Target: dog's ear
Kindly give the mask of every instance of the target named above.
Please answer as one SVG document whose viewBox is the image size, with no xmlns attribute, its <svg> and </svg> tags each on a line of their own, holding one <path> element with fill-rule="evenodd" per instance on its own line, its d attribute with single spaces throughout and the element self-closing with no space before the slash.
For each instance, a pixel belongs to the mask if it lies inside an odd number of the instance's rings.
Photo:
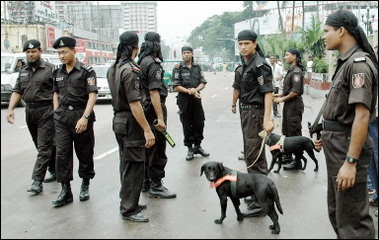
<svg viewBox="0 0 379 240">
<path fill-rule="evenodd" d="M 202 176 L 204 169 L 205 168 L 204 165 L 201 167 L 201 171 L 200 176 Z"/>
<path fill-rule="evenodd" d="M 224 167 L 222 162 L 218 162 L 220 163 L 218 164 L 221 172 L 225 171 L 224 170 Z"/>
</svg>

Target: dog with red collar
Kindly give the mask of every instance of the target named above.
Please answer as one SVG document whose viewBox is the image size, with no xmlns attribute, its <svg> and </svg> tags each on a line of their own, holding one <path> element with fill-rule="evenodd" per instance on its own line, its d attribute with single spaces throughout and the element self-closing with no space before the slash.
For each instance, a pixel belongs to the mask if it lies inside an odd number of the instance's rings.
<svg viewBox="0 0 379 240">
<path fill-rule="evenodd" d="M 280 229 L 276 207 L 280 213 L 283 214 L 277 189 L 273 181 L 265 175 L 257 173 L 243 173 L 236 171 L 224 166 L 221 162 L 210 161 L 202 165 L 200 176 L 204 173 L 207 179 L 210 183 L 211 188 L 215 187 L 220 200 L 221 208 L 221 217 L 213 222 L 220 225 L 226 217 L 227 201 L 228 196 L 231 200 L 237 214 L 237 220 L 242 221 L 244 217 L 240 210 L 240 198 L 251 196 L 256 196 L 258 204 L 262 207 L 262 211 L 271 218 L 273 225 L 270 225 L 271 232 L 274 234 L 280 233 Z"/>
</svg>

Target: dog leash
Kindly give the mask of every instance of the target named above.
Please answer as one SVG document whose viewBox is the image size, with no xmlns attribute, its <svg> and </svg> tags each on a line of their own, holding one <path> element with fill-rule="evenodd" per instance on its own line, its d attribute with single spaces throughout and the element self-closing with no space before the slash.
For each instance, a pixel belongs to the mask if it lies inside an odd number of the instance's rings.
<svg viewBox="0 0 379 240">
<path fill-rule="evenodd" d="M 252 167 L 257 161 L 259 158 L 262 152 L 263 151 L 267 136 L 267 132 L 264 130 L 262 130 L 258 135 L 260 136 L 262 140 L 260 150 L 258 155 L 257 156 L 257 157 L 251 165 L 246 168 L 248 168 Z"/>
</svg>

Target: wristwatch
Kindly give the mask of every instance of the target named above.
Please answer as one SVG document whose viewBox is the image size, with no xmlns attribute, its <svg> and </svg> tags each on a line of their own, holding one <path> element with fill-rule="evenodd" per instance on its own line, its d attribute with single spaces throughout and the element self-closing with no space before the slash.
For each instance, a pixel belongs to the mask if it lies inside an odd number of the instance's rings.
<svg viewBox="0 0 379 240">
<path fill-rule="evenodd" d="M 353 163 L 357 163 L 358 161 L 359 160 L 352 157 L 346 157 L 345 160 L 346 161 L 353 164 Z"/>
<path fill-rule="evenodd" d="M 83 117 L 87 119 L 89 119 L 90 114 L 89 116 L 89 114 L 84 114 Z"/>
</svg>

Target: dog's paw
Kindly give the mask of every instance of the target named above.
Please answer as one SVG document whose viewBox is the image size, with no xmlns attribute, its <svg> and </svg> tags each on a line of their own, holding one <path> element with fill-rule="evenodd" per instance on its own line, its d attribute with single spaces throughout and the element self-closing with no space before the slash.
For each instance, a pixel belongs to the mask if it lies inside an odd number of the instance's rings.
<svg viewBox="0 0 379 240">
<path fill-rule="evenodd" d="M 273 234 L 279 234 L 280 232 L 280 227 L 279 226 L 275 227 L 274 225 L 270 225 L 269 228 L 269 229 L 273 230 L 270 232 Z"/>
<path fill-rule="evenodd" d="M 243 221 L 244 219 L 243 215 L 242 214 L 238 216 L 237 217 L 238 222 L 239 221 Z"/>
<path fill-rule="evenodd" d="M 318 168 L 316 168 L 315 167 L 314 172 L 318 172 Z"/>
<path fill-rule="evenodd" d="M 274 173 L 279 173 L 279 170 L 275 170 Z"/>
</svg>

